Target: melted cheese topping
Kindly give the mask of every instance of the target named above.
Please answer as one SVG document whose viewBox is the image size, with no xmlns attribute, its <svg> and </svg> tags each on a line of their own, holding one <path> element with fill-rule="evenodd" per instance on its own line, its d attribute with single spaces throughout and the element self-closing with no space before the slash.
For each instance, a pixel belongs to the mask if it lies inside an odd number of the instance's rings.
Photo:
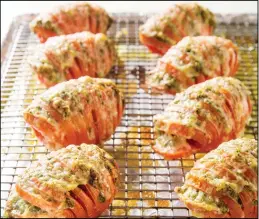
<svg viewBox="0 0 259 219">
<path fill-rule="evenodd" d="M 15 190 L 13 190 L 10 195 L 7 203 L 3 217 L 6 218 L 21 218 L 19 217 L 27 218 L 48 218 L 50 217 L 48 213 L 35 206 L 32 205 L 26 201 L 25 201 L 17 194 Z M 62 217 L 62 215 L 56 215 L 56 217 Z"/>
<path fill-rule="evenodd" d="M 45 158 L 38 162 L 31 168 L 26 169 L 23 174 L 18 178 L 17 184 L 24 190 L 34 195 L 40 195 L 42 199 L 55 203 L 59 203 L 58 211 L 69 207 L 66 199 L 68 192 L 73 190 L 80 185 L 86 185 L 88 184 L 99 190 L 101 194 L 106 194 L 103 198 L 108 201 L 113 193 L 112 192 L 107 174 L 111 176 L 116 186 L 118 182 L 119 174 L 114 161 L 112 157 L 103 150 L 94 145 L 81 144 L 80 146 L 71 145 L 66 148 L 48 154 Z M 38 193 L 39 188 L 46 188 L 43 193 Z M 37 184 L 34 183 L 36 178 Z"/>
<path fill-rule="evenodd" d="M 184 34 L 184 36 L 190 36 L 201 35 L 202 32 L 205 25 L 210 26 L 214 29 L 215 23 L 215 19 L 213 14 L 207 9 L 195 3 L 187 4 L 178 4 L 170 8 L 162 14 L 153 16 L 147 20 L 145 24 L 141 26 L 139 31 L 143 34 L 147 36 L 155 37 L 160 40 L 173 45 L 178 42 L 166 36 L 165 31 L 168 27 L 175 35 Z M 178 26 L 182 26 L 182 32 L 179 32 Z"/>
<path fill-rule="evenodd" d="M 173 153 L 178 151 L 180 150 L 189 149 L 188 143 L 187 143 L 185 138 L 172 135 L 161 134 L 161 135 L 156 138 L 155 143 L 156 147 L 161 153 L 165 153 L 169 151 Z"/>
<path fill-rule="evenodd" d="M 172 135 L 178 138 L 191 139 L 195 136 L 197 130 L 202 133 L 209 143 L 213 142 L 217 136 L 211 135 L 206 128 L 208 123 L 212 124 L 219 136 L 223 135 L 227 136 L 234 131 L 238 137 L 242 132 L 244 127 L 239 130 L 235 129 L 237 123 L 233 120 L 231 112 L 222 107 L 226 104 L 226 97 L 223 92 L 227 91 L 232 96 L 229 99 L 233 112 L 232 112 L 236 120 L 239 120 L 237 124 L 242 124 L 243 120 L 247 121 L 249 116 L 248 111 L 249 113 L 247 100 L 249 97 L 250 92 L 248 90 L 239 80 L 232 78 L 217 77 L 200 84 L 192 86 L 185 91 L 176 95 L 175 99 L 170 103 L 163 113 L 154 116 L 154 123 L 156 135 L 157 136 L 156 145 L 163 149 L 164 152 L 168 146 L 167 141 L 169 135 L 170 141 L 172 151 L 174 147 L 177 152 L 178 144 L 172 139 Z M 178 135 L 176 130 L 172 128 L 172 124 L 175 124 L 187 127 L 186 132 Z M 206 108 L 207 104 L 211 109 Z M 160 146 L 164 144 L 164 148 Z"/>
<path fill-rule="evenodd" d="M 50 84 L 54 84 L 66 81 L 66 75 L 73 66 L 78 65 L 75 62 L 75 58 L 80 59 L 84 66 L 90 66 L 94 65 L 96 69 L 90 69 L 90 71 L 95 71 L 96 77 L 104 77 L 109 72 L 114 60 L 116 55 L 114 46 L 112 41 L 105 35 L 101 33 L 95 34 L 88 32 L 80 32 L 80 33 L 58 36 L 49 38 L 44 45 L 37 49 L 37 51 L 33 58 L 29 62 L 31 67 L 36 73 Z M 107 50 L 109 53 L 109 57 L 105 56 L 104 50 Z M 110 59 L 109 65 L 107 63 L 106 58 Z"/>
<path fill-rule="evenodd" d="M 177 192 L 179 193 L 178 194 L 184 202 L 186 201 L 191 204 L 195 206 L 196 206 L 197 210 L 212 211 L 216 212 L 219 214 L 224 214 L 228 212 L 229 210 L 226 204 L 218 198 L 216 197 L 211 196 L 203 192 L 192 187 L 184 186 L 182 186 Z M 195 213 L 195 209 L 193 209 L 193 215 L 197 215 Z"/>
<path fill-rule="evenodd" d="M 102 28 L 100 32 L 105 33 L 109 27 L 112 20 L 104 9 L 94 4 L 90 4 L 86 2 L 78 2 L 76 3 L 68 4 L 53 8 L 50 13 L 43 13 L 38 16 L 30 23 L 30 27 L 33 32 L 37 33 L 37 28 L 41 27 L 54 32 L 58 35 L 65 34 L 64 30 L 62 28 L 59 24 L 58 18 L 63 14 L 69 19 L 73 21 L 75 28 L 80 28 L 75 25 L 78 18 L 85 20 L 90 17 L 95 18 L 98 26 Z M 79 32 L 91 29 L 87 21 L 84 27 L 77 31 Z"/>
<path fill-rule="evenodd" d="M 237 47 L 229 40 L 213 36 L 200 36 L 196 37 L 185 37 L 176 45 L 170 48 L 166 54 L 161 58 L 159 60 L 155 69 L 149 72 L 148 83 L 153 87 L 162 87 L 166 90 L 171 90 L 175 92 L 180 92 L 190 86 L 190 82 L 196 85 L 198 77 L 202 76 L 206 78 L 213 78 L 221 75 L 226 76 L 231 76 L 235 68 L 235 63 L 237 60 Z M 232 65 L 230 67 L 230 60 L 232 61 Z"/>
<path fill-rule="evenodd" d="M 116 86 L 111 80 L 107 79 L 95 79 L 87 76 L 74 80 L 70 80 L 70 81 L 59 84 L 54 87 L 52 87 L 42 94 L 39 98 L 35 99 L 32 103 L 25 111 L 37 117 L 44 117 L 48 119 L 51 124 L 55 125 L 58 121 L 48 115 L 47 110 L 43 109 L 42 105 L 50 104 L 53 108 L 57 110 L 64 119 L 68 119 L 72 114 L 77 114 L 81 112 L 85 109 L 86 105 L 90 105 L 95 104 L 94 98 L 92 95 L 100 96 L 100 98 L 104 95 L 108 96 L 110 100 L 118 97 L 122 101 L 123 97 L 122 93 L 118 90 Z M 103 104 L 110 108 L 110 102 L 107 101 Z M 112 111 L 116 114 L 116 108 Z"/>
<path fill-rule="evenodd" d="M 257 141 L 253 139 L 241 139 L 237 139 L 222 143 L 218 148 L 212 151 L 196 162 L 193 168 L 186 176 L 185 183 L 182 187 L 178 187 L 174 190 L 179 194 L 180 199 L 187 204 L 193 203 L 191 210 L 196 214 L 196 210 L 199 216 L 199 209 L 194 207 L 201 207 L 200 202 L 206 212 L 217 210 L 220 214 L 226 213 L 228 208 L 227 203 L 224 204 L 223 211 L 219 211 L 220 209 L 208 207 L 207 200 L 203 199 L 198 200 L 196 198 L 201 191 L 193 188 L 194 187 L 198 187 L 202 185 L 206 182 L 213 187 L 203 186 L 202 189 L 206 198 L 210 197 L 213 188 L 217 192 L 214 198 L 213 205 L 215 208 L 215 203 L 222 197 L 227 196 L 243 207 L 242 206 L 243 200 L 240 199 L 240 193 L 245 192 L 250 192 L 249 195 L 252 199 L 244 201 L 253 201 L 253 203 L 257 203 L 257 202 L 252 195 L 257 193 L 258 190 L 257 185 L 257 173 L 258 169 L 257 158 L 258 157 L 257 150 Z M 251 170 L 254 173 L 249 177 L 244 173 Z M 194 181 L 192 177 L 196 177 Z M 197 183 L 199 180 L 201 184 Z"/>
</svg>

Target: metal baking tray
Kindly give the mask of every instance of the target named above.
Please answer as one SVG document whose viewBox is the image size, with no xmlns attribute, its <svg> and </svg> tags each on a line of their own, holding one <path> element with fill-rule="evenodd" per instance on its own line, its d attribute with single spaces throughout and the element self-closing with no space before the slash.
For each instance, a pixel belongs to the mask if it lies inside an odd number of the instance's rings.
<svg viewBox="0 0 259 219">
<path fill-rule="evenodd" d="M 121 182 L 119 191 L 111 206 L 102 214 L 102 218 L 148 218 L 152 217 L 161 218 L 188 218 L 192 215 L 178 198 L 174 191 L 174 187 L 183 184 L 185 175 L 190 169 L 196 160 L 204 154 L 195 154 L 188 158 L 166 161 L 161 157 L 153 152 L 150 146 L 153 139 L 153 115 L 160 113 L 175 96 L 169 95 L 154 95 L 141 89 L 141 85 L 145 80 L 145 73 L 155 67 L 158 56 L 148 52 L 145 46 L 140 44 L 138 36 L 138 27 L 147 19 L 147 15 L 119 13 L 121 14 L 113 14 L 115 21 L 107 34 L 116 42 L 119 58 L 108 77 L 113 80 L 124 93 L 126 100 L 126 106 L 122 122 L 110 140 L 104 143 L 104 148 L 115 157 L 120 168 L 121 174 Z M 11 188 L 15 185 L 17 175 L 34 162 L 48 152 L 44 146 L 37 141 L 30 128 L 25 124 L 22 113 L 36 95 L 46 90 L 37 80 L 28 67 L 27 60 L 35 52 L 35 46 L 39 44 L 38 38 L 29 31 L 28 23 L 36 15 L 28 14 L 14 19 L 2 48 L 1 71 L 1 176 L 1 217 Z M 217 15 L 218 24 L 214 35 L 227 37 L 238 45 L 240 53 L 240 66 L 236 77 L 243 81 L 250 90 L 253 103 L 252 119 L 244 132 L 246 137 L 257 139 L 258 126 L 257 77 L 257 54 L 258 44 L 256 15 L 246 15 Z"/>
</svg>

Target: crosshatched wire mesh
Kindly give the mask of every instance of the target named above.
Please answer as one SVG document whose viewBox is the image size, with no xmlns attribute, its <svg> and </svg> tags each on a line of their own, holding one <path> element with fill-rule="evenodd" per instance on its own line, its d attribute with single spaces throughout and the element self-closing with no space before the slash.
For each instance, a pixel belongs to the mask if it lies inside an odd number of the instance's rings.
<svg viewBox="0 0 259 219">
<path fill-rule="evenodd" d="M 144 91 L 141 87 L 145 80 L 145 73 L 155 67 L 158 55 L 152 54 L 138 41 L 138 27 L 146 20 L 146 16 L 114 14 L 115 22 L 110 29 L 108 35 L 115 40 L 119 58 L 108 77 L 115 81 L 126 97 L 126 106 L 122 122 L 110 140 L 104 143 L 104 148 L 114 156 L 117 161 L 121 171 L 121 185 L 118 193 L 110 208 L 103 213 L 102 218 L 114 218 L 159 217 L 163 218 L 180 217 L 191 217 L 190 213 L 179 200 L 174 192 L 174 187 L 183 184 L 186 172 L 190 170 L 195 160 L 204 154 L 195 154 L 188 158 L 166 161 L 152 151 L 150 145 L 153 139 L 153 115 L 160 113 L 175 96 L 161 95 L 156 96 Z M 28 67 L 27 60 L 35 51 L 35 47 L 39 42 L 34 35 L 29 32 L 28 21 L 17 22 L 12 41 L 12 46 L 10 50 L 2 72 L 1 95 L 1 217 L 11 188 L 15 185 L 17 175 L 36 160 L 41 158 L 47 151 L 43 145 L 37 141 L 30 128 L 24 122 L 22 113 L 36 95 L 46 90 L 37 80 Z M 220 23 L 216 30 L 216 35 L 227 37 L 232 40 L 238 45 L 240 53 L 240 66 L 236 77 L 243 81 L 250 89 L 253 102 L 253 109 L 252 118 L 245 132 L 245 136 L 257 139 L 257 39 L 256 24 L 246 23 Z"/>
</svg>

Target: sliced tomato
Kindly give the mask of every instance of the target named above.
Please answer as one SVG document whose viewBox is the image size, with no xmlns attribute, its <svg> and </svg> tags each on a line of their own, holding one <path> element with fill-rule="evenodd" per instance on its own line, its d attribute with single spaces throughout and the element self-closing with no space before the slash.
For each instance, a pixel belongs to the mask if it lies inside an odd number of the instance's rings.
<svg viewBox="0 0 259 219">
<path fill-rule="evenodd" d="M 152 52 L 157 53 L 161 55 L 165 54 L 172 45 L 169 44 L 164 42 L 160 41 L 154 37 L 149 37 L 144 35 L 140 33 L 139 36 L 141 42 L 149 48 Z"/>
</svg>

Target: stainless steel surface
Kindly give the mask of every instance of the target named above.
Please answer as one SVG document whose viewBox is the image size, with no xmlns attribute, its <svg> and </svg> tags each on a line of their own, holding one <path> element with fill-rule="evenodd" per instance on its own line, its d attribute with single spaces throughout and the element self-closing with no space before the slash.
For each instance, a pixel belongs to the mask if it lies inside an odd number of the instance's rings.
<svg viewBox="0 0 259 219">
<path fill-rule="evenodd" d="M 156 65 L 157 55 L 152 54 L 138 41 L 138 27 L 146 20 L 146 16 L 142 16 L 134 14 L 114 14 L 116 22 L 112 25 L 108 35 L 116 41 L 119 57 L 109 76 L 125 94 L 127 104 L 121 124 L 109 141 L 105 142 L 104 148 L 116 158 L 121 170 L 121 185 L 118 194 L 110 207 L 101 217 L 106 218 L 135 218 L 140 217 L 147 218 L 151 216 L 164 218 L 179 217 L 190 217 L 190 213 L 178 199 L 174 191 L 174 187 L 183 184 L 184 176 L 190 169 L 196 159 L 203 155 L 197 154 L 187 158 L 170 161 L 166 161 L 152 151 L 150 145 L 153 139 L 153 124 L 152 119 L 154 115 L 162 111 L 165 107 L 174 97 L 169 95 L 152 95 L 150 91 L 146 93 L 141 86 L 145 79 L 145 73 Z M 1 62 L 2 66 L 1 99 L 1 217 L 10 189 L 14 187 L 17 175 L 47 152 L 44 146 L 38 142 L 28 126 L 24 122 L 22 113 L 36 95 L 46 90 L 37 80 L 28 67 L 27 60 L 35 51 L 35 46 L 39 44 L 38 39 L 29 31 L 28 22 L 33 16 L 27 15 L 21 17 L 13 23 L 10 33 L 11 37 L 5 45 L 4 58 Z M 249 15 L 223 17 L 219 15 L 217 17 L 219 22 L 215 34 L 226 37 L 232 40 L 238 45 L 240 53 L 240 66 L 236 77 L 243 81 L 250 89 L 253 102 L 253 111 L 252 118 L 245 132 L 245 136 L 257 139 L 258 119 L 257 106 L 257 29 L 256 16 L 247 16 Z"/>
</svg>

